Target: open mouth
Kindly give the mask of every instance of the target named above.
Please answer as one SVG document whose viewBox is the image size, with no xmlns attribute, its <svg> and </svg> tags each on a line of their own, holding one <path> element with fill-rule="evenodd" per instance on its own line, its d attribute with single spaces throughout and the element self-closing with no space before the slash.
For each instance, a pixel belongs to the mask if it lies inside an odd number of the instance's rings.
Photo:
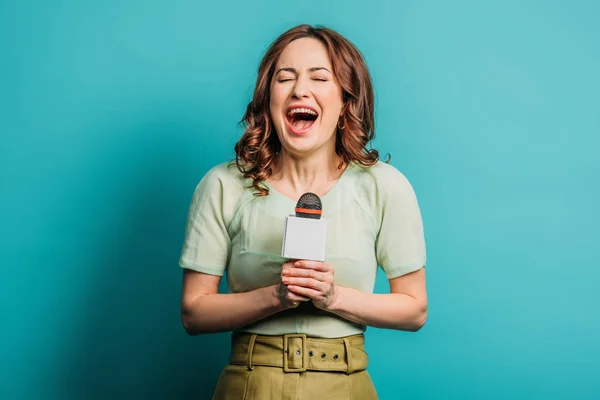
<svg viewBox="0 0 600 400">
<path fill-rule="evenodd" d="M 286 118 L 292 130 L 296 133 L 302 133 L 308 131 L 314 123 L 318 117 L 318 113 L 314 110 L 310 108 L 302 107 L 290 108 L 286 114 Z"/>
</svg>

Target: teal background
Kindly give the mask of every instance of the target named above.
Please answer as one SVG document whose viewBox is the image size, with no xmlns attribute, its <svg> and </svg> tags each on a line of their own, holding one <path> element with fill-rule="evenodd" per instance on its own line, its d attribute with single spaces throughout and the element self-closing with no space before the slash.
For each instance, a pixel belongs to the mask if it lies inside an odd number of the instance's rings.
<svg viewBox="0 0 600 400">
<path fill-rule="evenodd" d="M 337 29 L 363 50 L 376 86 L 377 137 L 375 146 L 412 181 L 422 208 L 428 248 L 429 321 L 419 333 L 368 329 L 371 374 L 382 399 L 600 399 L 600 314 L 598 237 L 600 100 L 599 2 L 589 1 L 357 1 L 283 1 L 221 2 L 128 0 L 95 2 L 57 0 L 0 2 L 0 235 L 0 398 L 8 399 L 209 398 L 227 356 L 228 334 L 187 337 L 180 323 L 179 304 L 181 273 L 178 263 L 189 204 L 195 185 L 210 167 L 231 157 L 242 128 L 237 126 L 252 92 L 258 62 L 271 39 L 299 23 L 324 24 Z M 380 273 L 376 291 L 385 292 L 388 284 Z"/>
</svg>

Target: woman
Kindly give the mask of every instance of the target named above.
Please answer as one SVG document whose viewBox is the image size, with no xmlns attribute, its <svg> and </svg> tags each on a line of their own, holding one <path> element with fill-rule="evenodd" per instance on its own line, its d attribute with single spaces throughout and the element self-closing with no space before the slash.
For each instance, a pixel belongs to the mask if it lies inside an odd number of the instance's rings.
<svg viewBox="0 0 600 400">
<path fill-rule="evenodd" d="M 374 399 L 378 396 L 368 373 L 363 334 L 367 326 L 415 331 L 425 323 L 427 312 L 425 281 L 425 245 L 421 215 L 412 186 L 399 170 L 379 160 L 378 151 L 366 149 L 374 134 L 374 102 L 370 76 L 362 56 L 351 43 L 333 30 L 302 25 L 285 32 L 271 45 L 260 64 L 255 92 L 244 117 L 246 130 L 235 147 L 236 162 L 218 164 L 205 175 L 197 187 L 191 203 L 180 264 L 183 268 L 182 321 L 188 334 L 233 331 L 230 361 L 220 376 L 214 399 Z M 328 220 L 326 261 L 288 260 L 280 257 L 285 216 L 292 213 L 299 197 L 309 191 L 321 197 L 324 218 Z M 378 265 L 384 269 L 390 284 L 390 294 L 372 294 Z M 218 284 L 226 269 L 229 294 L 218 294 Z"/>
</svg>

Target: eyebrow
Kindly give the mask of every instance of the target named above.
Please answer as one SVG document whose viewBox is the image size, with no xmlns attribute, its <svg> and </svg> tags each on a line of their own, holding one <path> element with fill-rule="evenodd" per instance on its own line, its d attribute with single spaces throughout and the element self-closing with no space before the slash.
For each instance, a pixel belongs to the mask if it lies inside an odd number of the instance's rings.
<svg viewBox="0 0 600 400">
<path fill-rule="evenodd" d="M 285 67 L 287 68 L 281 68 L 277 71 L 275 75 L 279 74 L 279 72 L 284 71 L 290 72 L 296 74 L 297 74 L 297 70 L 293 68 L 289 67 Z M 318 66 L 316 67 L 312 67 L 308 69 L 309 72 L 313 72 L 321 70 L 324 70 L 330 73 L 331 73 L 327 68 Z"/>
</svg>

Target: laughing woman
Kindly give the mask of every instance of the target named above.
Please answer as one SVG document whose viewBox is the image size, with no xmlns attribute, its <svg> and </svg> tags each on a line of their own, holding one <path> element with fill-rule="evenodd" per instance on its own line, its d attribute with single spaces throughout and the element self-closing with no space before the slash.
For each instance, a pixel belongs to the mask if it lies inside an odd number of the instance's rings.
<svg viewBox="0 0 600 400">
<path fill-rule="evenodd" d="M 426 250 L 421 214 L 413 187 L 401 172 L 379 159 L 378 151 L 367 148 L 374 136 L 374 97 L 369 73 L 361 54 L 349 41 L 331 29 L 301 25 L 282 34 L 268 49 L 259 67 L 255 91 L 244 117 L 246 129 L 235 148 L 236 161 L 213 166 L 196 187 L 189 211 L 180 263 L 183 269 L 182 320 L 188 334 L 233 331 L 230 363 L 222 370 L 213 399 L 377 399 L 377 393 L 367 370 L 364 333 L 367 326 L 410 331 L 420 330 L 427 318 L 427 299 L 425 279 Z M 281 257 L 284 217 L 292 212 L 300 195 L 311 191 L 322 198 L 324 216 L 328 221 L 326 261 L 288 260 Z M 373 294 L 378 265 L 385 271 L 391 289 L 389 294 Z M 218 294 L 218 286 L 226 270 L 229 294 Z"/>
</svg>

